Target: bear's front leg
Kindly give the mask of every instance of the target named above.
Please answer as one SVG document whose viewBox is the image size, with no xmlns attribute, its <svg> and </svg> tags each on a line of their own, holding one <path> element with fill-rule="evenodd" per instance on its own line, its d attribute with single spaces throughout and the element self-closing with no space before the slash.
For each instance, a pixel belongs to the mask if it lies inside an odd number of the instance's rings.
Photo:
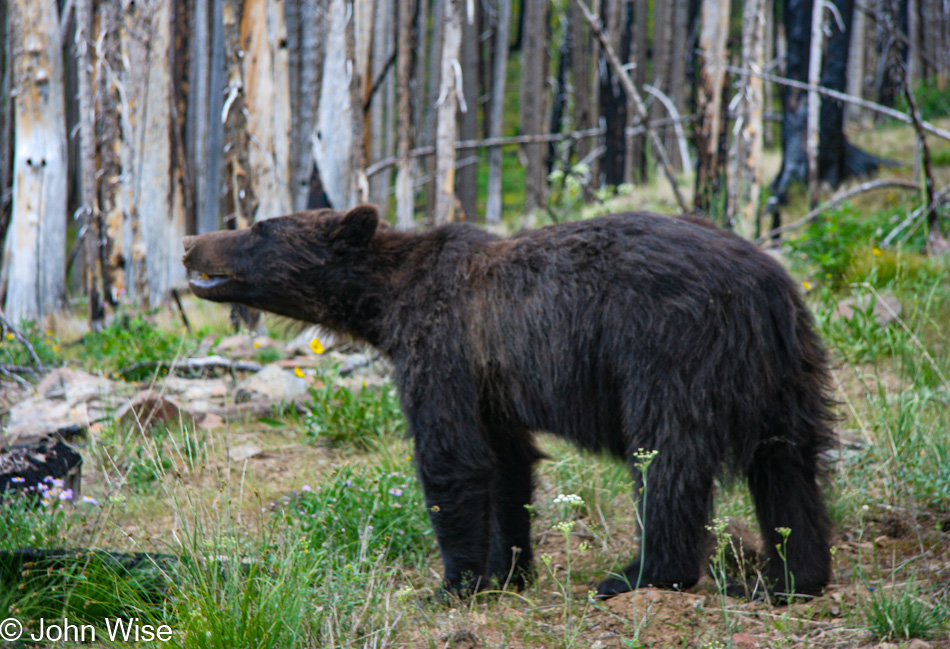
<svg viewBox="0 0 950 649">
<path fill-rule="evenodd" d="M 452 594 L 466 595 L 488 587 L 487 566 L 491 532 L 490 503 L 491 467 L 466 462 L 466 458 L 451 448 L 442 448 L 438 454 L 417 448 L 420 480 L 444 565 L 444 588 Z"/>
</svg>

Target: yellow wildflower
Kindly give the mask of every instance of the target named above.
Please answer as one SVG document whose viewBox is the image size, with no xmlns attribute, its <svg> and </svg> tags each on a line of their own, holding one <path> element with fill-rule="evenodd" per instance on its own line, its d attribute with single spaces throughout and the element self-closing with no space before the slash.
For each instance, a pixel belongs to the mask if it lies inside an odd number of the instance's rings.
<svg viewBox="0 0 950 649">
<path fill-rule="evenodd" d="M 15 337 L 13 333 L 12 332 L 8 332 L 6 336 L 9 341 L 13 341 Z"/>
<path fill-rule="evenodd" d="M 804 281 L 803 284 L 803 286 L 806 291 L 810 291 L 812 287 L 812 286 L 809 281 Z"/>
<path fill-rule="evenodd" d="M 318 338 L 315 337 L 311 342 L 310 346 L 312 350 L 315 354 L 321 354 L 325 352 L 324 348 Z"/>
<path fill-rule="evenodd" d="M 260 342 L 255 340 L 253 344 L 254 348 L 259 348 L 260 346 Z"/>
<path fill-rule="evenodd" d="M 304 371 L 300 368 L 295 366 L 294 371 L 295 375 L 300 378 L 303 378 L 305 375 Z"/>
<path fill-rule="evenodd" d="M 880 248 L 876 247 L 874 247 L 872 251 L 873 255 L 877 256 L 881 256 L 883 254 Z"/>
</svg>

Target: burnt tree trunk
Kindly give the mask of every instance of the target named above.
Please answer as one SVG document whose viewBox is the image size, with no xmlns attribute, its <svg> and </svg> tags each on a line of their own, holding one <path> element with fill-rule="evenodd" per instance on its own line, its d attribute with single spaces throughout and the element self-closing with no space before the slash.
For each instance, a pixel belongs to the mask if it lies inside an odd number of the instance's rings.
<svg viewBox="0 0 950 649">
<path fill-rule="evenodd" d="M 864 175 L 874 171 L 884 162 L 848 143 L 843 130 L 844 109 L 842 102 L 825 97 L 821 103 L 819 126 L 818 174 L 821 180 L 835 187 L 849 177 Z M 806 132 L 807 128 L 807 91 L 785 87 L 782 91 L 783 109 L 782 132 L 783 158 L 781 170 L 773 183 L 773 195 L 769 205 L 774 208 L 785 202 L 791 184 L 807 180 Z M 808 79 L 809 53 L 811 42 L 812 0 L 789 0 L 785 5 L 784 19 L 788 44 L 786 77 L 803 82 Z M 820 82 L 821 86 L 840 91 L 845 91 L 853 0 L 835 0 L 835 4 L 844 22 L 844 30 L 840 29 L 835 20 L 830 21 L 830 32 Z"/>
<path fill-rule="evenodd" d="M 524 0 L 524 22 L 530 29 L 525 29 L 522 52 L 521 121 L 521 134 L 526 135 L 535 135 L 544 133 L 546 127 L 548 84 L 548 75 L 549 5 L 547 0 Z M 525 161 L 525 211 L 530 212 L 545 205 L 547 200 L 547 146 L 543 143 L 523 145 L 523 153 Z"/>
<path fill-rule="evenodd" d="M 620 185 L 625 179 L 626 142 L 625 131 L 628 121 L 628 111 L 626 95 L 615 72 L 606 62 L 606 55 L 601 51 L 599 98 L 602 119 L 606 125 L 605 142 L 606 151 L 601 161 L 601 170 L 604 184 L 614 186 Z M 601 17 L 618 57 L 623 61 L 628 60 L 630 40 L 628 34 L 630 25 L 620 0 L 611 0 L 601 5 L 604 13 Z"/>
<path fill-rule="evenodd" d="M 462 140 L 478 140 L 478 100 L 480 92 L 480 78 L 479 74 L 480 54 L 479 31 L 480 3 L 472 3 L 472 16 L 469 16 L 465 4 L 462 8 L 461 68 L 462 72 L 464 103 L 467 110 L 459 112 L 459 135 Z M 465 218 L 474 221 L 477 215 L 477 152 L 469 150 L 461 161 L 457 176 L 457 190 L 460 207 Z"/>
<path fill-rule="evenodd" d="M 511 0 L 499 0 L 497 20 L 495 31 L 495 48 L 493 64 L 492 85 L 488 135 L 493 138 L 500 137 L 503 132 L 503 125 L 506 73 L 507 69 L 511 12 Z M 489 150 L 489 175 L 486 202 L 486 222 L 491 223 L 500 223 L 502 215 L 502 148 L 495 146 Z"/>
</svg>

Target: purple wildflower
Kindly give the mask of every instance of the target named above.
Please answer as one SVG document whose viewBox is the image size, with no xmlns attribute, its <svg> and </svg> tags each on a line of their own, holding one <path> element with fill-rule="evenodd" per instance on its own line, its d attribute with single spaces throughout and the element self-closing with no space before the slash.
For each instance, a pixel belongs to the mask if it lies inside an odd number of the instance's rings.
<svg viewBox="0 0 950 649">
<path fill-rule="evenodd" d="M 67 501 L 72 500 L 74 496 L 74 492 L 71 488 L 67 488 L 60 493 L 58 497 L 60 501 Z"/>
<path fill-rule="evenodd" d="M 393 488 L 389 489 L 389 494 L 394 496 L 397 497 L 401 496 L 403 493 L 402 489 L 393 487 L 395 488 Z"/>
<path fill-rule="evenodd" d="M 11 478 L 10 477 L 10 482 L 16 484 L 24 483 L 25 482 L 25 478 L 19 476 L 15 476 Z"/>
</svg>

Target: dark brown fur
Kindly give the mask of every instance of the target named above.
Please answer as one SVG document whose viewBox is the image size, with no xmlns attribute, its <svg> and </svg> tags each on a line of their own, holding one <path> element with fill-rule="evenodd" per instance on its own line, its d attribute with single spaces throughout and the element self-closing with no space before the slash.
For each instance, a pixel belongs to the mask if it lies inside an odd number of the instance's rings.
<svg viewBox="0 0 950 649">
<path fill-rule="evenodd" d="M 786 590 L 784 562 L 774 548 L 783 542 L 776 528 L 791 528 L 785 556 L 797 593 L 818 593 L 830 578 L 829 525 L 819 486 L 823 454 L 833 445 L 825 355 L 794 282 L 776 262 L 739 237 L 691 221 L 641 213 L 620 214 L 534 230 L 504 240 L 467 225 L 451 225 L 417 235 L 379 228 L 376 208 L 363 205 L 344 215 L 330 211 L 297 214 L 257 223 L 247 231 L 213 233 L 186 240 L 186 267 L 221 278 L 192 281 L 197 296 L 239 303 L 331 327 L 366 340 L 392 358 L 396 382 L 415 444 L 420 477 L 445 566 L 445 586 L 456 593 L 506 579 L 513 562 L 516 582 L 531 568 L 529 505 L 532 493 L 532 464 L 539 458 L 530 431 L 547 430 L 592 451 L 606 452 L 630 462 L 637 448 L 659 451 L 650 469 L 645 542 L 623 577 L 603 580 L 598 590 L 604 597 L 641 585 L 689 587 L 699 579 L 715 480 L 724 466 L 749 482 L 769 557 L 765 574 L 771 586 Z"/>
</svg>

